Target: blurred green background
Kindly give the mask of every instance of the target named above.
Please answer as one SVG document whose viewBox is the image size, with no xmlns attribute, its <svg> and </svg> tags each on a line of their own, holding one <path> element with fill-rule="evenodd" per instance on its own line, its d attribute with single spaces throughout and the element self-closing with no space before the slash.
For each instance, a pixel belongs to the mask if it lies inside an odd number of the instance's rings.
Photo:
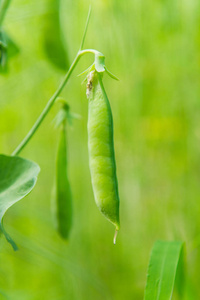
<svg viewBox="0 0 200 300">
<path fill-rule="evenodd" d="M 14 252 L 2 236 L 0 242 L 0 285 L 1 299 L 27 300 L 32 299 L 59 300 L 63 299 L 92 300 L 108 299 L 113 300 L 143 299 L 149 255 L 154 242 L 159 239 L 168 240 L 181 240 L 186 242 L 187 256 L 187 276 L 186 299 L 200 299 L 199 275 L 200 259 L 200 203 L 200 116 L 200 2 L 195 0 L 185 1 L 172 0 L 142 1 L 99 0 L 92 3 L 92 14 L 84 48 L 94 48 L 105 54 L 107 67 L 121 80 L 117 83 L 105 74 L 104 83 L 113 112 L 115 148 L 120 197 L 121 228 L 115 247 L 112 242 L 115 229 L 99 212 L 94 202 L 88 164 L 87 137 L 87 104 L 85 83 L 81 85 L 83 78 L 76 77 L 94 61 L 92 55 L 83 56 L 62 94 L 69 103 L 73 112 L 80 114 L 83 117 L 75 122 L 68 132 L 69 173 L 73 196 L 74 222 L 68 245 L 58 235 L 54 226 L 51 209 L 52 187 L 54 182 L 55 160 L 58 133 L 52 122 L 59 107 L 55 105 L 34 137 L 20 155 L 37 162 L 41 167 L 37 185 L 30 195 L 9 209 L 4 219 L 5 227 L 19 246 L 19 251 Z M 1 153 L 10 154 L 32 126 L 48 100 L 57 88 L 65 73 L 50 62 L 45 54 L 44 41 L 46 22 L 51 19 L 53 9 L 52 0 L 38 1 L 15 0 L 11 2 L 3 27 L 20 48 L 20 53 L 9 61 L 9 71 L 0 77 L 0 143 Z M 60 7 L 61 27 L 68 60 L 72 62 L 79 47 L 84 28 L 90 1 L 73 1 L 63 0 Z"/>
</svg>

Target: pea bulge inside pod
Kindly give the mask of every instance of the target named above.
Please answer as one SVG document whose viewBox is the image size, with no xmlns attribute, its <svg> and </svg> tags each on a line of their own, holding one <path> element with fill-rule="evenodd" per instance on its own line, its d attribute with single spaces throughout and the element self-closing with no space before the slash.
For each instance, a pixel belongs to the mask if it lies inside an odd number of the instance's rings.
<svg viewBox="0 0 200 300">
<path fill-rule="evenodd" d="M 113 131 L 113 122 L 110 104 L 105 91 L 102 80 L 102 74 L 94 70 L 89 73 L 88 78 L 86 94 L 89 102 L 88 117 L 88 139 L 89 161 L 93 191 L 96 204 L 105 217 L 115 226 L 116 232 L 120 229 L 119 218 L 119 202 L 118 185 L 116 173 L 116 167 L 114 150 Z"/>
</svg>

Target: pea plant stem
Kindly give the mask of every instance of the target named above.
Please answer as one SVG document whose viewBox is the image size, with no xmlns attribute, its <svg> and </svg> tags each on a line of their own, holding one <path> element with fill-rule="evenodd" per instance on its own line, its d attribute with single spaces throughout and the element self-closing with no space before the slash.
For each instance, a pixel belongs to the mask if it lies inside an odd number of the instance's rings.
<svg viewBox="0 0 200 300">
<path fill-rule="evenodd" d="M 56 99 L 60 94 L 68 81 L 68 80 L 71 75 L 71 74 L 78 62 L 81 57 L 82 56 L 87 53 L 93 53 L 95 56 L 98 52 L 99 51 L 92 49 L 88 49 L 82 50 L 86 35 L 91 14 L 91 5 L 89 8 L 87 19 L 83 36 L 79 50 L 76 56 L 69 69 L 60 85 L 56 91 L 49 100 L 46 105 L 42 112 L 36 121 L 33 126 L 25 137 L 13 152 L 11 156 L 19 155 L 19 154 L 28 143 L 31 139 L 37 130 L 40 126 L 52 107 L 55 102 Z M 1 3 L 0 8 L 0 27 L 7 9 L 11 0 L 4 0 L 2 5 Z"/>
<path fill-rule="evenodd" d="M 11 156 L 18 155 L 33 136 L 43 121 L 53 105 L 56 99 L 59 95 L 63 89 L 67 82 L 71 74 L 79 60 L 81 56 L 81 52 L 78 52 L 78 53 L 70 67 L 68 71 L 60 85 L 56 91 L 49 100 L 46 105 L 44 109 L 33 126 L 25 137 L 22 141 L 13 152 Z"/>
<path fill-rule="evenodd" d="M 83 50 L 79 50 L 74 60 L 64 78 L 60 85 L 56 91 L 53 95 L 49 100 L 46 105 L 44 109 L 33 126 L 25 137 L 22 141 L 13 152 L 12 155 L 13 156 L 18 155 L 27 144 L 33 136 L 37 130 L 40 126 L 52 107 L 55 102 L 56 99 L 60 94 L 68 81 L 69 78 L 71 74 L 78 62 L 81 57 L 82 56 L 87 53 L 92 53 L 94 54 L 98 51 L 91 49 L 87 49 Z"/>
<path fill-rule="evenodd" d="M 11 0 L 3 0 L 1 4 L 0 5 L 0 29 L 2 25 L 2 24 L 8 8 L 10 4 Z"/>
<path fill-rule="evenodd" d="M 95 55 L 97 54 L 104 55 L 102 53 L 97 50 L 93 49 L 86 49 L 81 51 L 82 55 L 84 54 L 91 53 Z"/>
</svg>

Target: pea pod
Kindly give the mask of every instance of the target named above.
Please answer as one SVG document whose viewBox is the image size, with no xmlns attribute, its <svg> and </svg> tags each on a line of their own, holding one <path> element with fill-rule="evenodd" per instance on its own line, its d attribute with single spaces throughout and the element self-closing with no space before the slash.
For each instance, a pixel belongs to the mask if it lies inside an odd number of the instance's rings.
<svg viewBox="0 0 200 300">
<path fill-rule="evenodd" d="M 105 217 L 116 227 L 116 233 L 120 229 L 119 218 L 119 202 L 118 185 L 116 173 L 116 168 L 113 137 L 113 122 L 111 108 L 103 85 L 101 73 L 94 70 L 88 74 L 87 90 L 86 94 L 89 101 L 88 124 L 88 138 L 89 160 L 92 184 L 96 204 Z M 116 236 L 115 234 L 114 243 Z"/>
<path fill-rule="evenodd" d="M 55 213 L 56 217 L 57 229 L 59 233 L 64 239 L 68 239 L 70 232 L 72 224 L 72 198 L 69 180 L 68 181 L 67 166 L 67 152 L 66 129 L 66 118 L 60 125 L 60 132 L 58 148 L 57 154 L 56 165 L 56 186 Z"/>
<path fill-rule="evenodd" d="M 46 55 L 50 62 L 55 66 L 60 69 L 65 71 L 69 68 L 69 64 L 67 51 L 66 46 L 63 41 L 62 31 L 60 21 L 60 9 L 61 1 L 59 0 L 49 0 L 45 3 L 47 3 L 48 8 L 47 8 L 49 12 L 48 13 L 44 19 L 44 47 Z"/>
</svg>

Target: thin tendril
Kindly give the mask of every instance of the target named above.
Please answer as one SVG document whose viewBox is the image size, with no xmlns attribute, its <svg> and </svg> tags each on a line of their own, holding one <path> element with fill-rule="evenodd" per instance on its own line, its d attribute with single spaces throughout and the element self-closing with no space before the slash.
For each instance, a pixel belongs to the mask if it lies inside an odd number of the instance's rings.
<svg viewBox="0 0 200 300">
<path fill-rule="evenodd" d="M 91 6 L 90 4 L 88 14 L 85 27 L 83 36 L 80 47 L 80 52 L 83 48 L 83 44 L 84 46 L 85 39 L 87 32 L 90 18 L 91 14 Z"/>
</svg>

